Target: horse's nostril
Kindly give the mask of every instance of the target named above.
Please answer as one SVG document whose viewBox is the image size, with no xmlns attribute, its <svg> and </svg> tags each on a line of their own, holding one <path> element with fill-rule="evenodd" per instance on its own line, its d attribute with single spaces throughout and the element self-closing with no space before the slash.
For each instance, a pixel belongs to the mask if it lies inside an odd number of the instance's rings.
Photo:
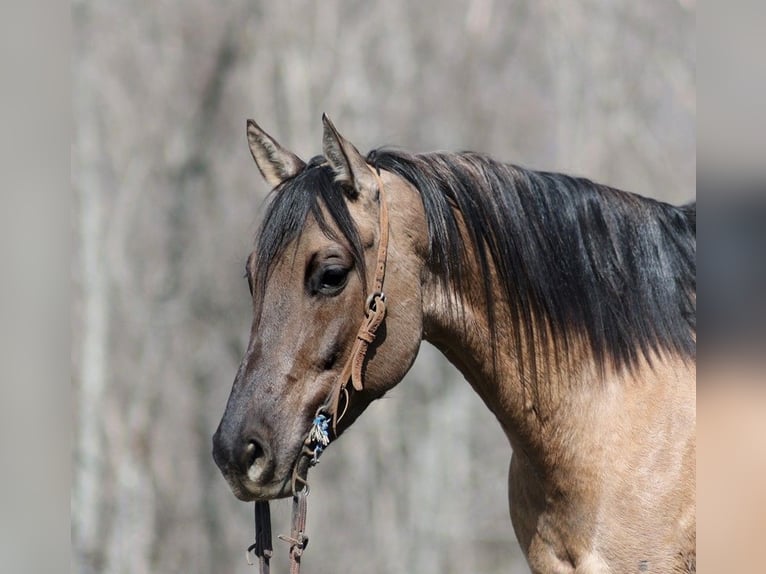
<svg viewBox="0 0 766 574">
<path fill-rule="evenodd" d="M 274 470 L 274 461 L 265 443 L 256 438 L 252 438 L 245 443 L 241 459 L 241 471 L 248 479 L 254 483 L 264 483 L 270 479 Z"/>
<path fill-rule="evenodd" d="M 255 440 L 250 440 L 247 445 L 245 452 L 245 469 L 249 468 L 255 463 L 257 459 L 263 457 L 264 453 L 264 450 L 260 443 Z"/>
</svg>

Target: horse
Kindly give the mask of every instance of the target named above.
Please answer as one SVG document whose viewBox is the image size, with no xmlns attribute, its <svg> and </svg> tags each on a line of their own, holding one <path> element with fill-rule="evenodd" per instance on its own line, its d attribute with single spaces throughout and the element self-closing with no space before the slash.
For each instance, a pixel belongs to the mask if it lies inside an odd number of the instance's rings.
<svg viewBox="0 0 766 574">
<path fill-rule="evenodd" d="M 413 364 L 422 339 L 434 344 L 461 373 L 497 419 L 511 446 L 508 485 L 511 523 L 530 567 L 536 573 L 696 572 L 696 203 L 675 206 L 570 175 L 526 169 L 471 152 L 411 153 L 387 146 L 363 155 L 323 116 L 323 154 L 305 162 L 248 119 L 246 135 L 254 161 L 273 191 L 245 269 L 254 308 L 250 339 L 213 442 L 213 456 L 236 497 L 249 502 L 289 497 L 327 443 L 340 437 L 370 404 L 398 384 Z"/>
</svg>

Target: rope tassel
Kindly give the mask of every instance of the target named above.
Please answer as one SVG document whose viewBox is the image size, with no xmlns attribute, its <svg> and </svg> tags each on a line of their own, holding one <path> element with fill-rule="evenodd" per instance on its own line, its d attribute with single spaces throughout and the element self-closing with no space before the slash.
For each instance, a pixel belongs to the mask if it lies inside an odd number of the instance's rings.
<svg viewBox="0 0 766 574">
<path fill-rule="evenodd" d="M 329 418 L 322 414 L 318 414 L 314 419 L 308 438 L 309 443 L 318 445 L 324 448 L 330 443 L 329 430 Z"/>
<path fill-rule="evenodd" d="M 330 444 L 329 429 L 330 419 L 323 414 L 319 413 L 314 418 L 307 440 L 309 447 L 313 454 L 311 461 L 312 466 L 318 464 L 318 459 L 322 452 Z"/>
</svg>

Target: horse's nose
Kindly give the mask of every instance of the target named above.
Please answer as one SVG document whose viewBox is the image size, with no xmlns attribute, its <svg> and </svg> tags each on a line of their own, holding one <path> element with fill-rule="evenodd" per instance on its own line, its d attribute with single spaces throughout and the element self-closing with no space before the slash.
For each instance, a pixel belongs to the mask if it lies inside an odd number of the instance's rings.
<svg viewBox="0 0 766 574">
<path fill-rule="evenodd" d="M 256 483 L 272 465 L 270 454 L 265 442 L 261 437 L 254 433 L 236 436 L 228 440 L 220 427 L 213 436 L 213 457 L 218 467 L 225 475 L 233 472 L 240 476 L 246 476 Z"/>
<path fill-rule="evenodd" d="M 254 437 L 252 437 L 245 443 L 244 448 L 240 456 L 241 458 L 241 469 L 246 472 L 254 465 L 256 464 L 266 456 L 264 447 L 262 445 L 261 441 Z"/>
</svg>

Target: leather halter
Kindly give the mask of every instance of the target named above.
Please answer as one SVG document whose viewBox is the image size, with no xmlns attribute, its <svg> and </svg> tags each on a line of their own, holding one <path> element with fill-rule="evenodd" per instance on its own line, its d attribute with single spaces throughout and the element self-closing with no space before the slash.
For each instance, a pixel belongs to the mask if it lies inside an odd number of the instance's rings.
<svg viewBox="0 0 766 574">
<path fill-rule="evenodd" d="M 350 380 L 355 391 L 363 391 L 363 368 L 368 347 L 375 340 L 376 334 L 386 315 L 386 299 L 383 289 L 387 260 L 389 236 L 389 218 L 383 183 L 377 170 L 369 166 L 378 187 L 379 208 L 379 237 L 375 272 L 372 289 L 365 303 L 365 316 L 355 338 L 351 352 L 327 400 L 317 411 L 317 415 L 326 415 L 331 421 L 333 438 L 337 438 L 337 424 L 346 413 L 350 399 L 347 386 Z M 316 464 L 317 456 L 315 441 L 311 431 L 304 441 L 301 452 L 293 468 L 292 482 L 293 502 L 291 535 L 287 536 L 279 535 L 280 539 L 290 544 L 290 574 L 299 574 L 302 554 L 308 543 L 308 537 L 304 534 L 309 486 L 305 478 L 300 478 L 299 467 L 304 457 L 310 458 L 309 466 Z M 250 551 L 259 558 L 259 574 L 270 574 L 269 562 L 272 555 L 270 512 L 268 501 L 256 501 L 254 510 L 255 528 L 255 542 L 247 550 L 247 562 L 251 564 Z M 343 409 L 339 412 L 341 396 L 344 396 Z M 303 485 L 300 489 L 296 488 L 299 482 Z"/>
<path fill-rule="evenodd" d="M 389 225 L 388 208 L 384 193 L 383 183 L 376 169 L 370 168 L 375 178 L 379 194 L 379 229 L 380 235 L 378 243 L 377 259 L 372 290 L 366 301 L 365 308 L 365 317 L 358 331 L 352 347 L 352 351 L 336 381 L 335 388 L 328 398 L 327 402 L 319 409 L 329 415 L 332 421 L 333 435 L 337 437 L 337 422 L 342 419 L 347 409 L 349 400 L 347 387 L 349 380 L 356 391 L 363 391 L 363 375 L 362 371 L 368 347 L 375 339 L 377 330 L 384 320 L 386 313 L 386 299 L 383 289 L 386 268 L 389 237 Z M 340 399 L 343 394 L 344 398 L 343 410 L 339 412 Z"/>
</svg>

